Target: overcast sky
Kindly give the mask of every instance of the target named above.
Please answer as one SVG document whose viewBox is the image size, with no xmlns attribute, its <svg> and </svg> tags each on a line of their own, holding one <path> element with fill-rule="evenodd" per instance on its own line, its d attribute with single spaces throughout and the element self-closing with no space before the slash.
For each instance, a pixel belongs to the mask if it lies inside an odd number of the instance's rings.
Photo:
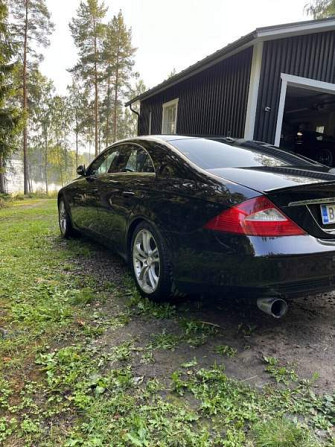
<svg viewBox="0 0 335 447">
<path fill-rule="evenodd" d="M 303 12 L 307 0 L 166 0 L 105 0 L 105 5 L 109 7 L 109 17 L 122 10 L 127 26 L 132 27 L 133 37 L 133 45 L 138 48 L 136 55 L 136 70 L 149 88 L 163 81 L 174 68 L 179 71 L 259 27 L 311 19 Z M 76 13 L 80 0 L 46 0 L 56 28 L 51 38 L 51 46 L 45 51 L 45 58 L 41 68 L 43 73 L 53 79 L 59 93 L 65 93 L 66 87 L 72 80 L 66 70 L 74 65 L 77 59 L 76 52 L 69 30 L 68 23 Z"/>
</svg>

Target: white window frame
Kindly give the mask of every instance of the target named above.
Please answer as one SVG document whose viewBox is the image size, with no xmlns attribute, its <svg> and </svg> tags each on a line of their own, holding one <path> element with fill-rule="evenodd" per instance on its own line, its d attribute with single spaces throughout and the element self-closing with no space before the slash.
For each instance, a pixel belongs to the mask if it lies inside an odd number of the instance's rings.
<svg viewBox="0 0 335 447">
<path fill-rule="evenodd" d="M 166 109 L 170 107 L 175 105 L 176 106 L 175 123 L 174 121 L 175 133 L 176 135 L 177 131 L 177 126 L 178 108 L 179 98 L 177 98 L 165 103 L 163 103 L 162 108 L 162 120 L 161 133 L 164 134 L 167 132 L 164 132 L 164 126 L 166 118 Z"/>
<path fill-rule="evenodd" d="M 290 86 L 305 88 L 323 93 L 329 93 L 335 95 L 335 84 L 329 83 L 308 78 L 301 77 L 284 73 L 281 73 L 281 81 L 282 79 L 280 98 L 278 110 L 275 138 L 274 144 L 279 147 L 280 141 L 283 121 L 286 98 L 287 91 L 287 87 Z"/>
</svg>

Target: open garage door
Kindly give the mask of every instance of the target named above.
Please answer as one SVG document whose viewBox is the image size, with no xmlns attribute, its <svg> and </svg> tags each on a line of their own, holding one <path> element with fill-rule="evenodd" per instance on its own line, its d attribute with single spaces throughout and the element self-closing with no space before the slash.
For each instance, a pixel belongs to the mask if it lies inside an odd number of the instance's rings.
<svg viewBox="0 0 335 447">
<path fill-rule="evenodd" d="M 278 112 L 278 117 L 276 137 L 276 144 L 291 151 L 301 154 L 330 166 L 335 166 L 335 85 L 287 75 L 289 79 L 283 81 L 280 104 Z M 289 81 L 293 78 L 294 82 Z M 300 83 L 301 80 L 306 81 Z"/>
</svg>

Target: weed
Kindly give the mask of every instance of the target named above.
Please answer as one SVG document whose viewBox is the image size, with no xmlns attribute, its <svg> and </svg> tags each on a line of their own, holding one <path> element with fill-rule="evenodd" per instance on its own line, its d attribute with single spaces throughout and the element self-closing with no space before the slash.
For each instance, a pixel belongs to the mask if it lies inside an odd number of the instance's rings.
<svg viewBox="0 0 335 447">
<path fill-rule="evenodd" d="M 153 334 L 152 337 L 152 341 L 150 345 L 151 349 L 157 349 L 174 350 L 179 343 L 180 343 L 182 339 L 181 336 L 180 336 L 173 334 L 166 333 L 166 332 L 165 328 L 160 334 Z"/>
<path fill-rule="evenodd" d="M 255 442 L 255 447 L 318 447 L 318 443 L 307 428 L 293 422 L 284 417 L 278 419 L 277 418 L 261 422 L 255 425 L 253 431 Z"/>
<path fill-rule="evenodd" d="M 214 350 L 215 353 L 229 357 L 233 357 L 237 354 L 237 350 L 227 345 L 219 345 L 215 347 Z"/>
<path fill-rule="evenodd" d="M 286 367 L 282 365 L 280 365 L 278 359 L 277 359 L 273 357 L 268 357 L 264 356 L 263 359 L 264 361 L 267 365 L 265 369 L 277 382 L 278 383 L 283 382 L 281 383 L 287 384 L 291 381 L 296 381 L 298 380 L 298 376 L 296 374 L 293 369 L 289 369 Z"/>
</svg>

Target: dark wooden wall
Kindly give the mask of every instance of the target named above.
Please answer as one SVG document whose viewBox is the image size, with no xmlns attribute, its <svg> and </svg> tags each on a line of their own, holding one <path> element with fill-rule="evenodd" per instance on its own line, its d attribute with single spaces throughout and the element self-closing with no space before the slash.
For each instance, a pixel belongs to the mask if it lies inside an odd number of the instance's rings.
<svg viewBox="0 0 335 447">
<path fill-rule="evenodd" d="M 244 133 L 252 55 L 252 47 L 241 52 L 168 89 L 141 102 L 141 111 L 139 123 L 139 134 L 144 135 L 148 133 L 149 127 L 149 114 L 151 110 L 151 134 L 161 134 L 162 118 L 162 104 L 179 97 L 177 128 L 177 133 L 181 135 L 222 135 L 236 137 L 242 137 Z"/>
<path fill-rule="evenodd" d="M 254 139 L 272 143 L 274 142 L 277 118 L 277 114 L 280 96 L 281 82 L 280 74 L 283 73 L 294 75 L 331 83 L 335 83 L 335 31 L 293 37 L 265 42 L 264 44 L 258 103 Z M 270 107 L 272 112 L 265 112 L 265 107 Z"/>
</svg>

